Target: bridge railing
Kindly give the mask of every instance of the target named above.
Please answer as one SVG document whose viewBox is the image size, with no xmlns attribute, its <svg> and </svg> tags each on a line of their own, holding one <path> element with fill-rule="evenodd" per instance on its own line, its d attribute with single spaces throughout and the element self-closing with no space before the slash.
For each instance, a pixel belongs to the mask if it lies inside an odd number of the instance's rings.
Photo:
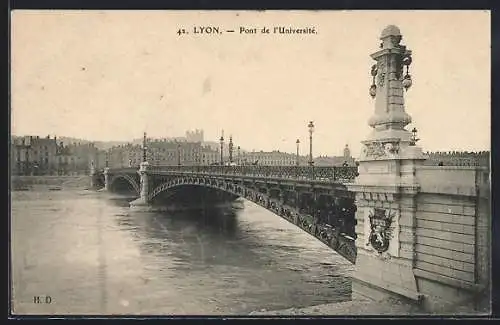
<svg viewBox="0 0 500 325">
<path fill-rule="evenodd" d="M 223 175 L 245 176 L 284 179 L 297 179 L 321 181 L 329 182 L 333 181 L 346 183 L 353 181 L 358 174 L 357 167 L 345 166 L 338 167 L 336 166 L 322 166 L 318 167 L 304 166 L 217 166 L 150 166 L 150 172 L 163 172 L 186 173 L 200 174 Z"/>
<path fill-rule="evenodd" d="M 123 168 L 109 168 L 108 172 L 113 174 L 120 173 L 134 173 L 138 171 L 140 169 L 137 167 L 125 167 Z"/>
</svg>

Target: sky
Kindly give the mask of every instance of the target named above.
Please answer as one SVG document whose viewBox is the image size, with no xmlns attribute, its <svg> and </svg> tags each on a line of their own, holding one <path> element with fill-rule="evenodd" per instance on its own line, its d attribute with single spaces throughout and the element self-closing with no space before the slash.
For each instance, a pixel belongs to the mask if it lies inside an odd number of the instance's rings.
<svg viewBox="0 0 500 325">
<path fill-rule="evenodd" d="M 405 93 L 405 108 L 414 121 L 407 128 L 416 127 L 423 151 L 452 150 L 490 150 L 490 11 L 146 11 L 23 11 L 12 11 L 11 20 L 11 132 L 15 135 L 66 136 L 98 141 L 126 141 L 142 137 L 143 131 L 153 138 L 183 136 L 186 130 L 203 128 L 206 140 L 218 141 L 222 129 L 226 138 L 232 134 L 234 144 L 248 150 L 275 150 L 295 152 L 296 140 L 300 139 L 302 155 L 309 149 L 307 122 L 314 121 L 313 155 L 341 155 L 346 143 L 354 154 L 359 155 L 362 142 L 371 131 L 367 121 L 374 111 L 374 100 L 369 96 L 371 55 L 378 50 L 380 33 L 389 24 L 397 24 L 403 36 L 402 43 L 412 50 L 413 60 L 410 69 L 414 85 Z M 317 33 L 308 35 L 240 34 L 239 27 L 263 29 L 276 27 L 314 27 Z M 234 29 L 236 33 L 225 33 L 221 35 L 193 34 L 193 27 L 218 26 L 222 29 Z M 182 27 L 190 34 L 177 34 Z"/>
</svg>

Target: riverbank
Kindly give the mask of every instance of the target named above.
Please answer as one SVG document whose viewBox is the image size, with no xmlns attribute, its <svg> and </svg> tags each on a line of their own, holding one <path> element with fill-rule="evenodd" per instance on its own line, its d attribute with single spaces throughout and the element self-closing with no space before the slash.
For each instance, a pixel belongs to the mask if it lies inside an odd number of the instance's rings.
<svg viewBox="0 0 500 325">
<path fill-rule="evenodd" d="M 359 299 L 343 302 L 317 305 L 301 308 L 292 308 L 281 310 L 277 310 L 271 311 L 263 310 L 251 312 L 250 315 L 259 316 L 273 315 L 288 316 L 387 316 L 391 315 L 396 316 L 414 316 L 447 315 L 451 316 L 458 315 L 487 315 L 487 312 L 474 312 L 472 306 L 468 305 L 455 306 L 450 306 L 439 313 L 431 313 L 423 311 L 416 305 L 405 303 L 399 300 L 394 299 L 390 299 L 379 301 Z"/>
<path fill-rule="evenodd" d="M 28 190 L 49 189 L 56 190 L 61 189 L 84 189 L 90 187 L 90 181 L 89 176 L 85 175 L 78 175 L 74 176 L 11 176 L 11 190 L 14 191 Z"/>
</svg>

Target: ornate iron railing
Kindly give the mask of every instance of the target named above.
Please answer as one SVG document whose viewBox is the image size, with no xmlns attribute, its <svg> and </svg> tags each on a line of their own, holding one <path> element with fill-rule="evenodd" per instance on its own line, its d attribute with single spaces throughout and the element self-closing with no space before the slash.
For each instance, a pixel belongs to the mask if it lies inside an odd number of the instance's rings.
<svg viewBox="0 0 500 325">
<path fill-rule="evenodd" d="M 127 174 L 131 173 L 135 173 L 140 169 L 136 167 L 125 167 L 123 168 L 109 168 L 108 171 L 110 174 L 123 173 Z M 104 170 L 105 169 L 101 170 L 104 171 Z"/>
<path fill-rule="evenodd" d="M 147 169 L 153 173 L 178 173 L 201 174 L 224 175 L 244 176 L 283 179 L 298 179 L 331 182 L 333 181 L 345 183 L 352 182 L 358 174 L 357 167 L 330 167 L 290 166 L 151 166 Z"/>
<path fill-rule="evenodd" d="M 325 244 L 329 246 L 352 263 L 355 263 L 356 257 L 356 252 L 355 241 L 356 233 L 342 226 L 335 226 L 320 222 L 312 215 L 302 209 L 286 204 L 280 199 L 269 196 L 254 189 L 247 188 L 241 185 L 235 184 L 230 181 L 206 178 L 193 175 L 174 178 L 167 182 L 160 185 L 153 190 L 148 199 L 151 200 L 157 195 L 166 189 L 177 186 L 181 184 L 203 184 L 209 187 L 216 188 L 224 190 L 253 202 L 271 211 L 292 223 L 317 238 Z"/>
</svg>

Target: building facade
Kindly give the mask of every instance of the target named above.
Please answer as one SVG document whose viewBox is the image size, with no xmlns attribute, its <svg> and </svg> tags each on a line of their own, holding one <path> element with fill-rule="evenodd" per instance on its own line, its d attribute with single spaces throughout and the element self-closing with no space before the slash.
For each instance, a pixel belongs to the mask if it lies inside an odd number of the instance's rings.
<svg viewBox="0 0 500 325">
<path fill-rule="evenodd" d="M 66 175 L 70 174 L 74 172 L 78 169 L 77 163 L 78 159 L 70 150 L 69 146 L 64 146 L 63 142 L 60 142 L 57 149 L 57 160 L 58 158 L 57 167 L 57 175 Z"/>
<path fill-rule="evenodd" d="M 235 157 L 235 161 L 237 164 L 248 165 L 255 164 L 253 165 L 276 166 L 292 166 L 297 164 L 297 155 L 295 154 L 287 153 L 278 150 L 270 152 L 260 151 L 245 152 L 241 154 L 239 160 L 237 154 Z M 303 156 L 299 156 L 299 165 L 306 165 L 308 158 Z"/>
<path fill-rule="evenodd" d="M 355 160 L 352 156 L 349 148 L 347 144 L 346 145 L 343 150 L 343 155 L 341 156 L 320 156 L 313 159 L 314 161 L 314 165 L 317 166 L 355 166 Z"/>
<path fill-rule="evenodd" d="M 81 144 L 79 143 L 72 143 L 64 145 L 62 141 L 58 142 L 56 137 L 52 138 L 49 136 L 42 138 L 38 136 L 25 136 L 13 138 L 11 142 L 11 170 L 13 175 L 58 175 L 81 174 L 88 174 L 90 166 L 92 160 L 96 160 L 98 150 L 90 143 Z"/>
<path fill-rule="evenodd" d="M 146 153 L 149 164 L 154 165 L 203 165 L 216 163 L 220 160 L 219 151 L 213 149 L 209 146 L 204 145 L 200 142 L 177 141 L 173 141 L 165 139 L 147 139 L 147 149 Z M 138 167 L 143 157 L 143 150 L 142 145 L 130 144 L 113 147 L 106 152 L 108 167 L 112 168 L 133 167 Z"/>
<path fill-rule="evenodd" d="M 58 166 L 57 151 L 57 137 L 52 138 L 49 136 L 42 138 L 38 136 L 25 136 L 13 139 L 11 143 L 11 170 L 14 175 L 51 175 L 56 174 Z"/>
<path fill-rule="evenodd" d="M 204 141 L 204 131 L 202 130 L 196 129 L 193 131 L 186 131 L 185 137 L 187 142 L 198 142 L 203 143 Z"/>
<path fill-rule="evenodd" d="M 89 173 L 91 164 L 95 160 L 98 150 L 93 143 L 70 143 L 65 145 L 60 141 L 57 152 L 58 164 L 58 174 L 62 175 L 75 174 L 83 175 Z"/>
<path fill-rule="evenodd" d="M 99 169 L 104 167 L 117 168 L 121 168 L 134 166 L 138 166 L 142 160 L 142 146 L 135 144 L 127 144 L 125 145 L 120 145 L 114 146 L 104 152 L 104 155 L 99 155 L 99 162 L 95 164 Z M 104 165 L 102 165 L 102 158 L 104 158 Z"/>
<path fill-rule="evenodd" d="M 424 164 L 427 165 L 459 166 L 480 166 L 489 167 L 490 163 L 490 152 L 488 151 L 469 152 L 463 151 L 464 152 L 454 151 L 450 151 L 446 152 L 426 152 L 424 155 L 427 159 Z"/>
<path fill-rule="evenodd" d="M 214 148 L 208 145 L 203 145 L 202 148 L 202 153 L 201 151 L 202 156 L 201 161 L 202 165 L 211 165 L 216 164 L 220 162 L 220 150 Z"/>
</svg>

